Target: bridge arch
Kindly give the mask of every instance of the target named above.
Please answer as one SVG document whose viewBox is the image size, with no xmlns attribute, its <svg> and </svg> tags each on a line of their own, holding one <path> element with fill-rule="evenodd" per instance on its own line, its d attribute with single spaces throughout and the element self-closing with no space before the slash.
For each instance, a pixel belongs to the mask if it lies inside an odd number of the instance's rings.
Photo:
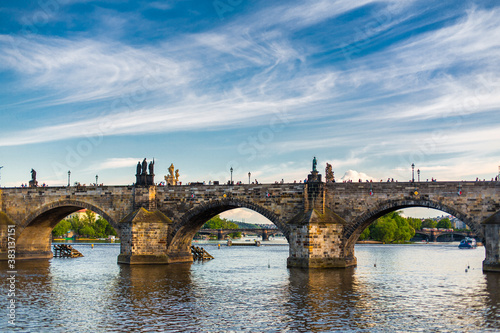
<svg viewBox="0 0 500 333">
<path fill-rule="evenodd" d="M 120 236 L 120 229 L 117 222 L 108 214 L 100 208 L 92 204 L 83 201 L 71 200 L 62 200 L 50 203 L 41 207 L 27 216 L 20 226 L 16 246 L 21 254 L 25 253 L 29 253 L 38 257 L 52 257 L 50 245 L 51 243 L 51 234 L 54 227 L 64 218 L 70 214 L 82 209 L 88 209 L 100 215 L 109 222 Z"/>
<path fill-rule="evenodd" d="M 171 226 L 167 243 L 170 250 L 179 251 L 186 251 L 190 246 L 194 235 L 199 231 L 203 224 L 213 217 L 221 213 L 232 209 L 241 208 L 246 208 L 261 214 L 275 224 L 288 240 L 290 231 L 287 225 L 283 223 L 275 213 L 263 207 L 251 202 L 232 198 L 227 198 L 223 199 L 213 200 L 195 207 L 184 214 L 179 221 Z"/>
<path fill-rule="evenodd" d="M 344 234 L 346 241 L 346 248 L 353 251 L 354 245 L 362 232 L 377 219 L 388 213 L 401 209 L 412 207 L 419 207 L 430 208 L 443 211 L 458 218 L 462 221 L 476 234 L 484 238 L 482 229 L 466 214 L 456 209 L 445 204 L 427 199 L 417 199 L 391 200 L 381 202 L 366 211 L 354 221 Z"/>
<path fill-rule="evenodd" d="M 21 226 L 22 229 L 36 222 L 36 220 L 49 215 L 62 216 L 59 221 L 65 217 L 79 210 L 83 209 L 87 209 L 92 211 L 98 214 L 108 221 L 112 226 L 114 228 L 118 231 L 119 229 L 118 223 L 109 215 L 105 211 L 98 207 L 92 204 L 83 201 L 73 200 L 61 200 L 46 205 L 41 207 L 27 216 L 27 217 Z"/>
</svg>

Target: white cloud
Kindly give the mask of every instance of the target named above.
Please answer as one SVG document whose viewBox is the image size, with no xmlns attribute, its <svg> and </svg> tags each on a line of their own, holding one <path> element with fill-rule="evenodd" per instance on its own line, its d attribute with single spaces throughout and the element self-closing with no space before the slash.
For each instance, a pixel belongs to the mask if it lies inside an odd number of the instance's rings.
<svg viewBox="0 0 500 333">
<path fill-rule="evenodd" d="M 242 222 L 253 224 L 272 224 L 272 222 L 268 219 L 262 215 L 251 210 L 244 208 L 237 208 L 224 212 L 220 214 L 221 218 L 224 218 L 237 221 Z"/>
<path fill-rule="evenodd" d="M 102 162 L 98 165 L 91 168 L 94 170 L 115 169 L 129 167 L 134 166 L 138 163 L 137 162 L 141 161 L 141 158 L 111 158 Z"/>
<path fill-rule="evenodd" d="M 378 181 L 377 179 L 373 178 L 362 172 L 360 172 L 353 170 L 348 170 L 340 180 L 343 181 L 350 181 L 357 182 L 360 180 L 364 182 L 368 180 L 368 181 L 372 180 L 373 181 Z"/>
</svg>

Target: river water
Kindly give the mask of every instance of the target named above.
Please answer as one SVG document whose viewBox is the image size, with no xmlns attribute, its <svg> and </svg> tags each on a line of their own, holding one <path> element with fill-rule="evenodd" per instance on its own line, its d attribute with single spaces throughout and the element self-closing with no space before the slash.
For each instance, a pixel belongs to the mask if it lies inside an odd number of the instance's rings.
<svg viewBox="0 0 500 333">
<path fill-rule="evenodd" d="M 500 274 L 483 273 L 481 267 L 484 256 L 484 247 L 473 250 L 459 250 L 456 243 L 443 244 L 391 245 L 357 245 L 355 249 L 359 264 L 356 268 L 332 270 L 317 270 L 287 269 L 288 246 L 227 246 L 204 245 L 205 249 L 214 256 L 214 260 L 202 263 L 152 266 L 136 266 L 118 265 L 119 244 L 98 244 L 92 249 L 89 244 L 74 244 L 86 257 L 72 259 L 54 258 L 48 261 L 18 261 L 16 288 L 16 327 L 7 324 L 7 266 L 4 261 L 0 265 L 4 287 L 2 291 L 3 306 L 0 331 L 47 332 L 130 332 L 134 331 L 195 332 L 327 332 L 331 331 L 376 332 L 500 332 Z"/>
</svg>

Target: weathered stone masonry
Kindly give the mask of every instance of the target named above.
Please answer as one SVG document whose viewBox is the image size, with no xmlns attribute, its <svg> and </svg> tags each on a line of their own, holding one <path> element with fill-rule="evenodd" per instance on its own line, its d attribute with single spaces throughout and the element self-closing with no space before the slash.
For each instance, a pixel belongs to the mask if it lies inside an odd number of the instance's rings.
<svg viewBox="0 0 500 333">
<path fill-rule="evenodd" d="M 483 265 L 485 270 L 500 271 L 500 184 L 495 182 L 349 183 L 323 183 L 319 181 L 312 181 L 304 184 L 214 185 L 172 186 L 162 187 L 148 186 L 52 187 L 30 188 L 5 188 L 0 191 L 0 258 L 6 259 L 6 233 L 8 224 L 16 224 L 17 254 L 18 259 L 51 257 L 51 230 L 63 218 L 69 214 L 83 208 L 92 210 L 106 218 L 117 231 L 122 240 L 119 262 L 129 264 L 162 264 L 193 261 L 189 249 L 193 236 L 208 219 L 229 209 L 246 208 L 256 211 L 269 219 L 284 233 L 290 243 L 289 267 L 321 268 L 334 267 L 345 267 L 355 265 L 354 245 L 361 232 L 377 218 L 391 211 L 415 206 L 439 209 L 458 217 L 483 238 L 486 250 L 486 258 Z"/>
</svg>

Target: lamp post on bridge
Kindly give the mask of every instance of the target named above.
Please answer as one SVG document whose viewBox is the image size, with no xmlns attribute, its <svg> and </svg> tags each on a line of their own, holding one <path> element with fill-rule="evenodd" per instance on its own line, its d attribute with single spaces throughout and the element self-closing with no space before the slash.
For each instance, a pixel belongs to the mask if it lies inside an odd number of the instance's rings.
<svg viewBox="0 0 500 333">
<path fill-rule="evenodd" d="M 67 185 L 69 188 L 70 184 L 70 178 L 71 172 L 69 169 L 68 174 L 68 185 Z"/>
<path fill-rule="evenodd" d="M 412 182 L 414 182 L 414 168 L 415 166 L 413 162 L 411 166 L 412 168 Z"/>
<path fill-rule="evenodd" d="M 231 166 L 230 171 L 231 175 L 230 180 L 230 185 L 234 184 L 233 183 L 232 177 L 233 173 L 233 169 Z"/>
<path fill-rule="evenodd" d="M 419 183 L 420 181 L 420 169 L 417 169 L 418 181 Z"/>
<path fill-rule="evenodd" d="M 96 177 L 96 186 L 98 186 L 98 175 L 94 176 Z"/>
<path fill-rule="evenodd" d="M 249 186 L 251 183 L 251 172 L 248 172 Z"/>
</svg>

